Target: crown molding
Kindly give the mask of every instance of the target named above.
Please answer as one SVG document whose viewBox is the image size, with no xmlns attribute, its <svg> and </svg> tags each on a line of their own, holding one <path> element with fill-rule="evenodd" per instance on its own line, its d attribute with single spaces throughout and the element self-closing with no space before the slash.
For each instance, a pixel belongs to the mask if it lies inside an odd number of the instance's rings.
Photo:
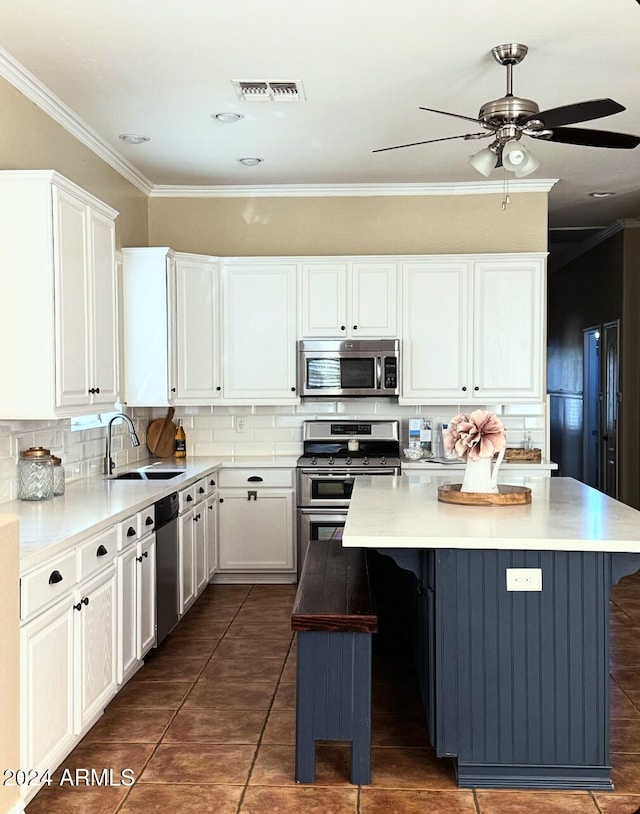
<svg viewBox="0 0 640 814">
<path fill-rule="evenodd" d="M 154 185 L 149 197 L 213 198 L 234 197 L 342 197 L 407 196 L 467 195 L 486 194 L 504 194 L 504 180 L 499 181 L 457 182 L 422 184 L 418 183 L 378 184 L 317 184 L 263 185 L 259 186 L 243 185 Z M 509 179 L 509 192 L 549 192 L 559 179 L 513 180 Z"/>
<path fill-rule="evenodd" d="M 0 47 L 0 75 L 59 124 L 119 173 L 139 190 L 148 196 L 153 188 L 153 184 L 139 170 L 116 151 L 97 133 L 49 89 L 5 50 Z"/>
</svg>

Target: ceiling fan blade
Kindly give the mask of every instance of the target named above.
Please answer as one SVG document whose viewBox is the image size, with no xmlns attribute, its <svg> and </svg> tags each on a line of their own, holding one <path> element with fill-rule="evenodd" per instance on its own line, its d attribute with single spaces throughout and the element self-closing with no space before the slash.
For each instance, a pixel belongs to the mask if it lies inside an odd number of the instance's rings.
<svg viewBox="0 0 640 814">
<path fill-rule="evenodd" d="M 478 123 L 481 123 L 477 118 L 469 117 L 462 115 L 445 111 L 420 106 L 419 109 L 429 112 L 432 112 L 457 118 Z"/>
<path fill-rule="evenodd" d="M 612 115 L 624 111 L 625 107 L 609 98 L 602 98 L 563 106 L 543 111 L 531 116 L 528 121 L 533 120 L 540 120 L 548 130 L 570 124 L 579 123 Z"/>
<path fill-rule="evenodd" d="M 457 139 L 465 139 L 469 140 L 492 135 L 492 133 L 486 133 L 465 134 L 456 136 L 433 139 L 411 143 L 398 145 L 385 148 L 379 148 L 372 151 L 374 153 L 421 145 L 431 143 Z"/>
<path fill-rule="evenodd" d="M 640 142 L 640 137 L 628 134 L 590 129 L 566 127 L 558 127 L 553 129 L 551 137 L 540 139 L 560 143 L 583 146 L 623 149 L 634 149 Z"/>
</svg>

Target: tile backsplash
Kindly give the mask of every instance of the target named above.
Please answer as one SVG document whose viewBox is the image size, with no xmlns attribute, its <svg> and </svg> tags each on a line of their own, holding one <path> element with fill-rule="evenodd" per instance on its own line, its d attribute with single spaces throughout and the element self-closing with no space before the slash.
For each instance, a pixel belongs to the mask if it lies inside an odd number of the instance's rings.
<svg viewBox="0 0 640 814">
<path fill-rule="evenodd" d="M 307 400 L 299 405 L 275 406 L 177 407 L 174 420 L 181 417 L 186 434 L 188 455 L 226 456 L 299 455 L 302 450 L 302 426 L 304 421 L 315 418 L 357 419 L 396 418 L 401 421 L 401 448 L 408 443 L 408 419 L 417 416 L 431 417 L 435 430 L 440 423 L 449 421 L 456 413 L 473 409 L 468 406 L 399 406 L 396 402 L 370 399 L 352 399 L 343 401 Z M 21 450 L 33 446 L 45 446 L 62 459 L 67 481 L 102 474 L 106 431 L 102 428 L 72 431 L 69 419 L 56 421 L 0 421 L 0 504 L 17 498 L 17 461 Z M 486 405 L 488 409 L 500 416 L 506 428 L 508 446 L 522 446 L 529 432 L 535 447 L 541 448 L 543 457 L 548 457 L 548 404 Z M 128 432 L 123 422 L 113 424 L 113 456 L 117 467 L 134 463 L 149 456 L 145 442 L 147 425 L 151 419 L 166 416 L 166 408 L 130 408 L 125 411 L 132 417 L 141 445 L 136 448 L 131 447 Z"/>
</svg>

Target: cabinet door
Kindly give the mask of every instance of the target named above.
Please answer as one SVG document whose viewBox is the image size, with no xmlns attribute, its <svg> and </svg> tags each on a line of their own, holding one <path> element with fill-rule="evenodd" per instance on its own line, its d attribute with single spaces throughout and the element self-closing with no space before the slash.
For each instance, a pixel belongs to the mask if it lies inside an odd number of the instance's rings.
<svg viewBox="0 0 640 814">
<path fill-rule="evenodd" d="M 115 262 L 114 256 L 115 238 L 115 226 L 113 220 L 88 209 L 89 227 L 89 259 L 91 294 L 90 335 L 92 341 L 92 352 L 90 370 L 90 387 L 97 391 L 90 397 L 93 404 L 113 404 L 117 399 L 117 338 Z"/>
<path fill-rule="evenodd" d="M 21 710 L 21 765 L 42 771 L 54 767 L 71 750 L 74 740 L 73 699 L 73 676 L 74 670 L 72 597 L 69 596 L 22 627 L 20 634 L 21 688 L 20 706 Z"/>
<path fill-rule="evenodd" d="M 265 489 L 257 491 L 257 499 L 248 499 L 248 490 L 221 490 L 219 494 L 218 517 L 219 543 L 219 571 L 291 571 L 295 568 L 293 529 L 293 509 L 294 503 L 292 490 Z"/>
<path fill-rule="evenodd" d="M 129 677 L 138 660 L 137 590 L 137 580 L 136 545 L 131 545 L 118 556 L 117 567 L 118 589 L 118 620 L 117 631 L 118 639 L 117 680 L 120 685 Z"/>
<path fill-rule="evenodd" d="M 463 261 L 435 260 L 431 262 L 405 264 L 403 270 L 403 326 L 402 359 L 403 370 L 401 402 L 426 404 L 455 403 L 465 400 L 471 391 L 470 372 L 471 351 L 470 342 L 472 334 L 469 311 L 470 263 Z"/>
<path fill-rule="evenodd" d="M 217 514 L 218 500 L 217 495 L 211 495 L 206 502 L 206 533 L 207 555 L 207 576 L 209 582 L 218 570 L 217 529 Z"/>
<path fill-rule="evenodd" d="M 90 396 L 89 363 L 90 343 L 88 320 L 89 299 L 90 295 L 88 273 L 88 248 L 86 244 L 86 226 L 87 206 L 69 193 L 53 187 L 55 281 L 56 371 L 56 406 L 61 407 L 88 405 Z"/>
<path fill-rule="evenodd" d="M 346 336 L 348 331 L 347 314 L 347 276 L 348 268 L 346 263 L 315 263 L 311 264 L 303 264 L 301 277 L 302 293 L 302 336 L 306 338 L 321 337 L 337 337 Z"/>
<path fill-rule="evenodd" d="M 256 264 L 228 265 L 223 270 L 224 302 L 223 314 L 224 332 L 224 399 L 231 403 L 270 404 L 298 402 L 296 387 L 296 264 Z"/>
<path fill-rule="evenodd" d="M 194 558 L 195 580 L 195 592 L 197 597 L 206 586 L 208 580 L 207 565 L 207 541 L 206 537 L 207 529 L 207 510 L 205 501 L 201 501 L 195 508 L 194 527 Z"/>
<path fill-rule="evenodd" d="M 206 403 L 221 399 L 222 387 L 219 358 L 220 352 L 219 329 L 219 266 L 209 258 L 195 259 L 184 259 L 177 255 L 175 272 L 176 286 L 176 334 L 177 403 L 193 402 Z"/>
<path fill-rule="evenodd" d="M 193 508 L 179 516 L 179 556 L 180 590 L 179 615 L 183 614 L 195 600 L 195 566 L 194 559 L 195 513 L 195 509 Z"/>
<path fill-rule="evenodd" d="M 542 399 L 544 391 L 543 351 L 544 287 L 543 261 L 536 259 L 505 259 L 474 262 L 473 305 L 474 309 L 473 374 L 473 391 L 476 398 L 486 403 L 500 399 L 510 401 Z"/>
<path fill-rule="evenodd" d="M 395 337 L 397 333 L 397 263 L 358 262 L 351 265 L 351 317 L 348 327 L 353 337 Z"/>
<path fill-rule="evenodd" d="M 156 548 L 155 533 L 138 542 L 136 553 L 137 577 L 137 658 L 142 659 L 155 643 L 156 605 L 156 573 L 155 554 Z"/>
<path fill-rule="evenodd" d="M 77 687 L 75 694 L 76 706 L 76 732 L 80 732 L 103 710 L 116 691 L 116 568 L 111 566 L 79 588 L 75 596 L 76 607 L 80 605 L 79 610 L 74 610 L 76 647 Z"/>
</svg>

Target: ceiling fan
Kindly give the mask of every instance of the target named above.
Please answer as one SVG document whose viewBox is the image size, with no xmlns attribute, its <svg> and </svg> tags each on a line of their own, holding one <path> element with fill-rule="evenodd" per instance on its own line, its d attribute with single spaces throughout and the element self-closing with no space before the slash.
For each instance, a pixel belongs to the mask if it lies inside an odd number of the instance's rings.
<svg viewBox="0 0 640 814">
<path fill-rule="evenodd" d="M 591 100 L 540 111 L 536 102 L 512 95 L 513 66 L 519 64 L 529 51 L 526 45 L 514 43 L 495 46 L 491 52 L 498 63 L 507 68 L 507 84 L 505 96 L 482 104 L 477 118 L 425 107 L 418 109 L 454 117 L 479 124 L 483 131 L 375 149 L 374 153 L 454 139 L 474 140 L 494 136 L 491 144 L 471 157 L 471 164 L 482 174 L 488 177 L 493 169 L 503 166 L 521 178 L 538 169 L 539 163 L 520 141 L 523 135 L 537 139 L 567 144 L 606 148 L 633 149 L 640 143 L 640 137 L 622 133 L 564 126 L 605 117 L 624 111 L 625 107 L 609 98 Z"/>
</svg>

